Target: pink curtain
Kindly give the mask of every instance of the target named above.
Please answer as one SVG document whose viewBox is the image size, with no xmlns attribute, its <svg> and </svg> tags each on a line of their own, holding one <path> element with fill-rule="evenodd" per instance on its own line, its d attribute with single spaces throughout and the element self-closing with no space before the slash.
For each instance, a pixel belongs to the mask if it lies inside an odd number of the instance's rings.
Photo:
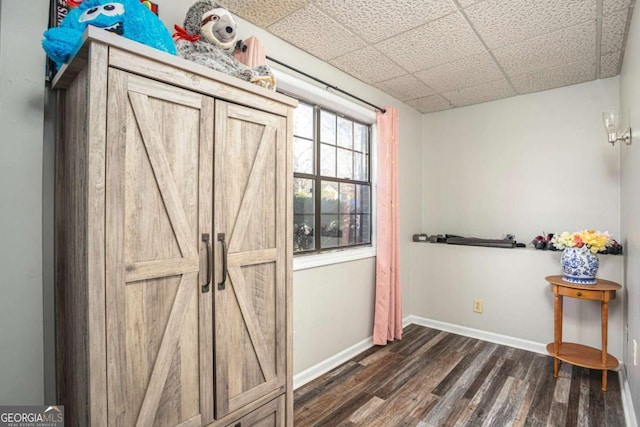
<svg viewBox="0 0 640 427">
<path fill-rule="evenodd" d="M 243 41 L 246 48 L 244 51 L 236 50 L 234 53 L 235 58 L 240 62 L 250 67 L 266 64 L 266 54 L 264 48 L 258 39 L 254 37 L 249 38 Z"/>
<path fill-rule="evenodd" d="M 377 112 L 377 155 L 378 159 L 377 206 L 377 247 L 376 270 L 376 290 L 373 337 L 374 345 L 386 345 L 388 341 L 402 338 L 402 307 L 400 273 L 398 178 L 398 112 L 396 108 L 390 107 L 385 107 L 386 113 Z"/>
</svg>

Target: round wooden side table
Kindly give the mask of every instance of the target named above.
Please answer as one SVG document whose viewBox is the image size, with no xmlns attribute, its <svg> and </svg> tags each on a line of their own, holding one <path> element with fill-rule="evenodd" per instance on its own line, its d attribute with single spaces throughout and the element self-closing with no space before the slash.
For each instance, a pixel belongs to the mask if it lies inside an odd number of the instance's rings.
<svg viewBox="0 0 640 427">
<path fill-rule="evenodd" d="M 598 279 L 596 285 L 581 285 L 565 282 L 560 275 L 546 276 L 545 280 L 551 284 L 551 289 L 555 296 L 554 311 L 554 342 L 547 344 L 547 350 L 554 358 L 554 376 L 558 378 L 559 361 L 565 362 L 585 368 L 602 370 L 602 390 L 607 391 L 607 370 L 616 368 L 620 362 L 614 357 L 607 353 L 608 307 L 608 302 L 616 298 L 616 291 L 621 288 L 620 284 L 608 280 Z M 563 296 L 580 299 L 601 301 L 602 344 L 601 350 L 581 344 L 562 342 Z"/>
</svg>

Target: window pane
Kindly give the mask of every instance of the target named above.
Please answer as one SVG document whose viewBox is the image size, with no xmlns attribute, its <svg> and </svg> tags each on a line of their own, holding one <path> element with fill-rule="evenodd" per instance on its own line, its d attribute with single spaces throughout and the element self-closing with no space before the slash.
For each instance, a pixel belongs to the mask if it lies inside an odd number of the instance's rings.
<svg viewBox="0 0 640 427">
<path fill-rule="evenodd" d="M 365 244 L 370 243 L 371 227 L 370 215 L 366 214 L 356 216 L 359 222 L 355 238 L 355 244 Z"/>
<path fill-rule="evenodd" d="M 321 213 L 324 214 L 332 213 L 338 214 L 339 196 L 339 185 L 338 183 L 323 181 L 321 185 L 322 186 L 321 195 Z"/>
<path fill-rule="evenodd" d="M 321 176 L 334 177 L 336 176 L 336 149 L 334 146 L 323 144 L 321 144 L 321 149 L 320 158 L 321 164 L 321 170 L 320 172 Z"/>
<path fill-rule="evenodd" d="M 315 228 L 315 215 L 314 190 L 313 192 L 314 181 L 310 179 L 294 178 L 294 201 L 293 205 L 294 217 L 293 233 L 294 245 L 294 251 L 310 250 L 315 249 L 314 226 Z"/>
<path fill-rule="evenodd" d="M 367 214 L 371 212 L 371 202 L 370 187 L 365 185 L 356 185 L 356 202 L 355 206 L 356 210 L 356 213 L 363 213 Z"/>
<path fill-rule="evenodd" d="M 321 123 L 321 142 L 329 143 L 330 144 L 335 145 L 336 141 L 336 115 L 323 110 L 321 112 L 320 125 Z"/>
<path fill-rule="evenodd" d="M 347 246 L 355 243 L 352 238 L 352 223 L 351 219 L 352 215 L 340 215 L 339 218 L 340 224 L 339 228 L 340 232 L 339 240 L 340 246 Z"/>
<path fill-rule="evenodd" d="M 299 103 L 298 107 L 294 111 L 294 135 L 310 139 L 313 139 L 313 112 L 314 110 L 312 106 L 304 103 Z"/>
<path fill-rule="evenodd" d="M 337 141 L 338 145 L 346 148 L 353 149 L 353 121 L 339 117 L 337 119 Z"/>
<path fill-rule="evenodd" d="M 338 148 L 337 175 L 338 178 L 347 179 L 353 179 L 353 152 L 349 150 Z"/>
<path fill-rule="evenodd" d="M 339 213 L 344 214 L 356 213 L 356 188 L 355 184 L 340 183 L 340 209 Z"/>
<path fill-rule="evenodd" d="M 362 152 L 368 152 L 368 137 L 369 133 L 368 131 L 368 127 L 354 122 L 354 150 Z"/>
<path fill-rule="evenodd" d="M 367 156 L 360 153 L 354 153 L 354 168 L 353 179 L 360 181 L 368 181 L 367 172 L 368 167 L 367 160 Z"/>
<path fill-rule="evenodd" d="M 294 188 L 294 214 L 313 214 L 315 210 L 314 196 L 314 180 L 302 178 L 294 178 L 293 184 Z"/>
<path fill-rule="evenodd" d="M 314 152 L 313 147 L 314 147 L 313 140 L 309 140 L 295 137 L 294 142 L 293 152 L 294 158 L 294 172 L 313 174 L 314 172 L 314 164 L 313 160 L 314 156 Z"/>
<path fill-rule="evenodd" d="M 338 215 L 327 215 L 323 214 L 321 217 L 321 248 L 337 247 L 340 242 L 340 238 L 342 234 L 340 230 Z"/>
</svg>

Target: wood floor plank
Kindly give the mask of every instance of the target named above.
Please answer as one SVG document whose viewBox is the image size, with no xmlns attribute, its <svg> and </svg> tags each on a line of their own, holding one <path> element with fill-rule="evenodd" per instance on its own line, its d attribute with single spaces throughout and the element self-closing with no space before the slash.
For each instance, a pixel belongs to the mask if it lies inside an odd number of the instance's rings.
<svg viewBox="0 0 640 427">
<path fill-rule="evenodd" d="M 528 413 L 534 396 L 535 391 L 535 387 L 532 383 L 524 381 L 524 383 L 528 385 L 528 387 L 524 397 L 517 414 L 514 419 L 512 427 L 521 427 L 525 426 L 527 418 Z"/>
<path fill-rule="evenodd" d="M 559 375 L 555 382 L 555 387 L 553 393 L 553 398 L 547 420 L 547 426 L 555 426 L 560 427 L 565 425 L 566 415 L 568 406 L 569 394 L 571 383 L 571 377 L 572 365 L 566 364 L 562 364 L 559 370 Z"/>
<path fill-rule="evenodd" d="M 589 375 L 589 407 L 591 408 L 595 407 L 604 408 L 604 400 L 603 393 L 601 389 L 601 371 L 590 370 Z M 589 410 L 588 425 L 591 426 L 605 426 L 604 410 L 600 411 L 593 411 Z"/>
<path fill-rule="evenodd" d="M 510 376 L 506 381 L 492 409 L 487 417 L 487 425 L 496 427 L 509 426 L 514 424 L 524 401 L 530 388 L 530 384 Z"/>
<path fill-rule="evenodd" d="M 363 367 L 356 363 L 349 361 L 311 382 L 304 387 L 297 389 L 294 395 L 294 398 L 297 406 L 304 406 L 316 397 L 320 396 L 328 390 L 333 389 L 339 384 L 347 380 L 351 374 L 363 369 Z"/>
<path fill-rule="evenodd" d="M 571 402 L 579 402 L 580 396 L 580 389 L 581 377 L 586 369 L 579 367 L 573 366 L 572 370 L 570 387 L 568 401 Z M 578 425 L 578 411 L 579 405 L 567 405 L 567 411 L 565 421 L 565 426 L 567 427 L 574 426 Z"/>
<path fill-rule="evenodd" d="M 578 421 L 576 425 L 581 426 L 587 426 L 589 421 L 588 420 L 590 408 L 589 402 L 590 380 L 590 374 L 588 369 L 584 369 L 583 373 L 584 373 L 580 379 L 580 393 L 578 405 Z"/>
<path fill-rule="evenodd" d="M 344 421 L 348 421 L 348 418 L 361 407 L 366 404 L 371 400 L 372 396 L 365 393 L 357 394 L 343 403 L 318 421 L 318 425 L 334 426 L 339 424 Z"/>
<path fill-rule="evenodd" d="M 606 426 L 621 426 L 625 424 L 624 415 L 624 411 L 622 405 L 622 401 L 618 397 L 621 393 L 620 383 L 618 373 L 610 371 L 608 374 L 609 378 L 608 383 L 608 391 L 604 393 L 605 411 L 605 422 Z"/>
<path fill-rule="evenodd" d="M 372 396 L 369 401 L 352 413 L 353 414 L 349 417 L 349 421 L 356 424 L 360 423 L 370 414 L 382 405 L 385 401 L 375 396 Z"/>
<path fill-rule="evenodd" d="M 415 325 L 405 328 L 402 340 L 371 348 L 344 364 L 295 391 L 294 423 L 296 427 L 315 426 L 341 427 L 449 426 L 481 427 L 488 426 L 602 426 L 619 427 L 625 425 L 619 380 L 616 372 L 609 372 L 608 392 L 601 391 L 601 372 L 561 363 L 559 379 L 553 378 L 553 358 L 546 356 Z"/>
<path fill-rule="evenodd" d="M 483 424 L 490 412 L 503 386 L 505 381 L 509 378 L 508 374 L 513 368 L 514 364 L 513 360 L 507 359 L 500 359 L 500 363 L 496 364 L 495 370 L 491 372 L 489 376 L 479 391 L 478 395 L 474 397 L 473 402 L 474 410 L 469 419 L 468 425 L 474 426 Z"/>
<path fill-rule="evenodd" d="M 470 348 L 468 353 L 464 355 L 462 359 L 437 386 L 432 393 L 441 396 L 448 392 L 451 388 L 467 370 L 471 367 L 472 363 L 486 362 L 486 360 L 476 361 L 478 354 L 486 347 L 487 343 L 478 341 L 474 347 Z M 477 371 L 480 372 L 481 368 Z"/>
<path fill-rule="evenodd" d="M 392 394 L 404 385 L 407 381 L 415 376 L 420 371 L 432 364 L 437 363 L 443 355 L 452 353 L 451 347 L 455 344 L 455 340 L 446 334 L 438 334 L 422 347 L 409 357 L 402 358 L 398 356 L 400 361 L 394 368 L 394 376 L 387 375 L 382 381 L 371 381 L 366 391 L 383 399 L 387 399 Z"/>
<path fill-rule="evenodd" d="M 477 374 L 482 370 L 486 362 L 498 346 L 489 342 L 480 352 L 476 357 L 465 373 L 452 385 L 450 389 L 440 400 L 429 413 L 424 420 L 429 424 L 436 425 L 442 420 L 446 418 L 450 409 L 456 401 L 460 399 L 475 379 Z"/>
<path fill-rule="evenodd" d="M 511 376 L 516 379 L 525 380 L 527 374 L 534 359 L 534 353 L 518 349 L 518 357 L 514 369 L 510 375 Z"/>
<path fill-rule="evenodd" d="M 495 354 L 492 354 L 485 364 L 483 368 L 478 374 L 474 381 L 465 393 L 464 398 L 471 399 L 475 396 L 480 388 L 487 379 L 489 375 L 495 367 L 499 360 L 501 366 L 504 360 Z"/>
<path fill-rule="evenodd" d="M 399 362 L 399 356 L 394 353 L 388 353 L 385 357 L 372 364 L 353 373 L 344 381 L 338 384 L 329 391 L 316 396 L 305 405 L 299 408 L 296 405 L 294 417 L 297 425 L 313 425 L 315 421 L 320 420 L 339 407 L 345 400 L 358 393 L 363 392 L 363 389 L 372 383 L 380 382 L 387 378 L 395 363 Z"/>
<path fill-rule="evenodd" d="M 553 375 L 553 359 L 549 357 L 544 360 L 543 366 L 538 375 L 538 380 L 535 386 L 536 390 L 527 418 L 525 425 L 529 427 L 542 426 L 546 426 L 553 398 L 552 390 L 555 388 L 555 379 Z M 543 372 L 552 373 L 544 375 Z"/>
</svg>

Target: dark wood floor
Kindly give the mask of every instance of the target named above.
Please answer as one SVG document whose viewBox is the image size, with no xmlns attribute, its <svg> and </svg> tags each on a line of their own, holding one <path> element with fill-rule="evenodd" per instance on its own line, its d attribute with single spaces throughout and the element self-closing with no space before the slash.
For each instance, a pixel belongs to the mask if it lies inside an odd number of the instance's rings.
<svg viewBox="0 0 640 427">
<path fill-rule="evenodd" d="M 403 339 L 383 347 L 374 347 L 319 378 L 295 391 L 295 426 L 534 426 L 601 426 L 620 427 L 625 425 L 618 374 L 610 370 L 607 392 L 601 391 L 601 373 L 562 363 L 558 379 L 553 378 L 553 361 L 551 357 L 419 326 L 412 325 L 405 328 Z"/>
</svg>

